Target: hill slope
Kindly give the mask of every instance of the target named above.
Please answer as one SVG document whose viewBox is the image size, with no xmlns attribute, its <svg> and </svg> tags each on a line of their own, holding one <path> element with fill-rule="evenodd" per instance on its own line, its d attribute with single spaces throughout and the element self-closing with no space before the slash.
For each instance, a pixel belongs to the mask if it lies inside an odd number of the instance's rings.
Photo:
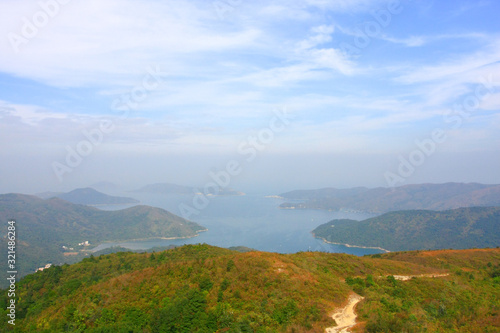
<svg viewBox="0 0 500 333">
<path fill-rule="evenodd" d="M 373 189 L 359 188 L 341 190 L 328 188 L 319 190 L 297 191 L 290 192 L 279 195 L 286 199 L 304 200 L 304 203 L 284 203 L 280 207 L 286 209 L 294 208 L 299 209 L 323 209 L 336 210 L 347 209 L 378 213 L 383 213 L 391 211 L 420 209 L 435 210 L 443 210 L 476 206 L 500 206 L 500 185 L 488 185 L 473 183 L 468 184 L 458 183 L 447 183 L 445 184 L 431 184 L 409 185 L 393 188 L 377 188 Z"/>
<path fill-rule="evenodd" d="M 358 307 L 360 324 L 358 330 L 372 332 L 458 332 L 495 332 L 500 328 L 500 310 L 498 306 L 500 266 L 500 249 L 484 250 L 392 253 L 375 257 L 358 257 L 342 254 L 306 252 L 288 255 L 259 252 L 240 253 L 205 245 L 189 245 L 160 253 L 146 254 L 121 253 L 85 259 L 80 263 L 69 266 L 55 267 L 26 277 L 18 283 L 19 300 L 17 304 L 16 327 L 8 326 L 5 313 L 7 293 L 0 291 L 0 326 L 21 332 L 228 332 L 324 332 L 325 328 L 336 325 L 329 315 L 355 292 L 365 297 Z M 390 275 L 421 275 L 440 275 L 440 278 L 419 277 L 406 282 L 394 280 Z"/>
<path fill-rule="evenodd" d="M 92 246 L 104 241 L 138 239 L 156 237 L 175 238 L 196 236 L 199 231 L 205 230 L 205 228 L 193 222 L 184 219 L 162 209 L 145 206 L 137 206 L 117 211 L 104 211 L 91 207 L 73 204 L 58 198 L 44 200 L 33 196 L 18 194 L 0 195 L 0 220 L 5 221 L 12 219 L 17 221 L 18 256 L 23 259 L 18 261 L 20 274 L 26 274 L 48 263 L 56 264 L 76 260 L 72 255 L 84 254 L 77 251 L 83 247 L 77 245 L 88 240 Z M 0 244 L 3 252 L 6 248 L 6 238 L 0 238 Z M 6 262 L 1 261 L 0 268 L 5 271 Z M 62 246 L 75 249 L 70 252 L 62 248 Z"/>
<path fill-rule="evenodd" d="M 112 196 L 99 192 L 92 188 L 79 188 L 81 189 L 76 189 L 70 192 L 56 195 L 59 198 L 68 201 L 72 203 L 86 205 L 103 205 L 122 204 L 126 204 L 139 203 L 139 201 L 133 198 L 125 197 Z"/>
<path fill-rule="evenodd" d="M 461 249 L 479 247 L 494 247 L 500 245 L 500 207 L 473 207 L 444 211 L 429 211 L 421 210 L 392 212 L 362 221 L 346 220 L 334 220 L 320 226 L 313 230 L 314 235 L 328 242 L 370 247 L 379 247 L 392 251 L 416 250 L 421 249 L 437 249 L 450 248 Z"/>
</svg>

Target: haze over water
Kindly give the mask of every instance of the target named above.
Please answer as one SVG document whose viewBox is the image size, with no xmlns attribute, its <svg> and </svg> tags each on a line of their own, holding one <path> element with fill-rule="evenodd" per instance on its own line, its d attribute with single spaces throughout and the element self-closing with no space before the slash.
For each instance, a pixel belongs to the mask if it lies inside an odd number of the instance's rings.
<svg viewBox="0 0 500 333">
<path fill-rule="evenodd" d="M 285 253 L 293 253 L 301 251 L 318 251 L 347 253 L 357 255 L 380 253 L 380 250 L 351 247 L 340 245 L 328 244 L 319 239 L 314 238 L 311 231 L 318 226 L 331 220 L 344 218 L 360 220 L 374 216 L 366 213 L 335 212 L 320 210 L 285 210 L 277 208 L 284 200 L 273 198 L 267 198 L 262 195 L 247 195 L 242 196 L 212 197 L 208 207 L 196 215 L 190 216 L 192 220 L 209 229 L 207 232 L 200 233 L 198 237 L 188 239 L 135 241 L 107 243 L 99 245 L 95 250 L 99 250 L 113 246 L 121 246 L 132 249 L 147 249 L 159 246 L 205 243 L 219 247 L 244 246 L 263 251 Z M 179 207 L 180 203 L 191 204 L 192 196 L 186 195 L 155 195 L 133 194 L 141 203 L 165 209 L 173 213 L 180 215 Z M 100 209 L 115 209 L 123 207 L 107 206 Z"/>
</svg>

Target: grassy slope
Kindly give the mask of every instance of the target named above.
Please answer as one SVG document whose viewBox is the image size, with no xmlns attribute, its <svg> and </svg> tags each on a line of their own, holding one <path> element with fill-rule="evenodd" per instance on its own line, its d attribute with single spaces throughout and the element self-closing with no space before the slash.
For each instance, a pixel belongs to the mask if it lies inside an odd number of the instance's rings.
<svg viewBox="0 0 500 333">
<path fill-rule="evenodd" d="M 149 254 L 121 253 L 92 258 L 70 266 L 57 267 L 25 277 L 19 284 L 20 299 L 18 305 L 18 331 L 48 332 L 71 331 L 118 332 L 122 330 L 137 332 L 161 331 L 173 322 L 170 331 L 219 332 L 323 332 L 325 328 L 334 325 L 329 313 L 343 302 L 352 290 L 367 297 L 359 307 L 362 322 L 358 329 L 375 331 L 382 326 L 387 331 L 404 327 L 419 333 L 426 326 L 429 332 L 460 330 L 481 323 L 485 327 L 500 329 L 498 300 L 500 280 L 493 277 L 500 264 L 500 250 L 463 251 L 427 252 L 393 253 L 371 257 L 358 257 L 342 254 L 308 252 L 286 255 L 261 252 L 242 253 L 205 245 L 190 245 L 159 253 Z M 438 279 L 420 278 L 408 282 L 388 281 L 387 275 L 412 275 L 449 272 L 450 276 Z"/>
<path fill-rule="evenodd" d="M 358 308 L 362 324 L 358 327 L 360 332 L 488 332 L 500 332 L 500 249 L 491 249 L 420 251 L 389 253 L 375 256 L 390 260 L 416 263 L 427 267 L 449 271 L 449 276 L 437 278 L 415 278 L 405 282 L 388 279 L 376 279 L 374 285 L 352 283 L 352 287 L 365 296 L 366 300 Z"/>
</svg>

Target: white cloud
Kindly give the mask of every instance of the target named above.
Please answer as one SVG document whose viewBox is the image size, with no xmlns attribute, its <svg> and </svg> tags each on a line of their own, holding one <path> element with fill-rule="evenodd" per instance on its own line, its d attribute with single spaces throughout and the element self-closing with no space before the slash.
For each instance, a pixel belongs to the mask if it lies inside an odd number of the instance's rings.
<svg viewBox="0 0 500 333">
<path fill-rule="evenodd" d="M 407 126 L 437 117 L 453 101 L 470 92 L 470 85 L 478 82 L 481 75 L 499 71 L 500 43 L 495 36 L 476 34 L 422 36 L 401 32 L 401 37 L 381 35 L 375 37 L 407 47 L 427 46 L 445 39 L 478 38 L 482 44 L 488 37 L 491 43 L 464 56 L 443 49 L 444 58 L 425 59 L 426 65 L 407 65 L 407 60 L 390 54 L 392 49 L 386 49 L 390 66 L 371 65 L 369 49 L 363 54 L 364 59 L 351 59 L 337 49 L 333 33 L 353 34 L 336 24 L 336 15 L 357 14 L 386 5 L 386 1 L 352 0 L 324 1 L 320 0 L 262 3 L 243 2 L 234 8 L 227 20 L 219 20 L 210 2 L 177 1 L 169 2 L 154 1 L 140 4 L 131 0 L 70 2 L 28 44 L 20 46 L 22 52 L 15 54 L 5 37 L 0 43 L 0 72 L 41 82 L 59 87 L 90 87 L 105 97 L 127 92 L 141 81 L 148 67 L 157 65 L 165 74 L 166 82 L 136 108 L 129 119 L 115 119 L 119 125 L 112 144 L 138 143 L 191 145 L 206 142 L 213 146 L 231 146 L 237 131 L 256 126 L 276 104 L 289 104 L 312 119 L 310 126 L 296 132 L 304 135 L 303 148 L 315 144 L 320 149 L 322 140 L 327 140 L 331 128 L 342 128 L 362 137 L 359 141 L 347 132 L 335 142 L 357 142 L 357 148 L 370 141 L 366 139 L 376 131 Z M 43 108 L 16 105 L 17 115 L 18 124 L 50 133 L 49 124 L 57 124 L 58 135 L 66 141 L 86 125 L 98 120 L 98 116 L 57 114 Z M 0 1 L 0 31 L 21 32 L 22 16 L 31 17 L 40 7 L 35 3 Z M 316 137 L 306 135 L 319 121 L 325 123 Z M 483 107 L 491 110 L 496 107 L 498 98 L 494 96 Z"/>
<path fill-rule="evenodd" d="M 350 12 L 367 11 L 372 9 L 376 7 L 385 2 L 384 0 L 307 0 L 305 1 L 308 5 L 318 7 L 322 9 L 326 9 L 337 12 Z"/>
<path fill-rule="evenodd" d="M 223 54 L 227 51 L 252 47 L 260 33 L 254 29 L 223 30 L 215 25 L 210 26 L 204 23 L 213 20 L 212 14 L 201 10 L 193 3 L 186 1 L 177 1 L 173 4 L 161 2 L 149 2 L 148 5 L 138 6 L 136 2 L 125 0 L 102 1 L 90 0 L 83 2 L 72 2 L 60 9 L 60 12 L 27 43 L 19 45 L 20 52 L 16 54 L 6 39 L 0 45 L 0 71 L 37 80 L 58 86 L 103 85 L 107 83 L 118 84 L 131 75 L 140 73 L 147 65 L 159 65 L 167 70 L 173 75 L 181 75 L 188 65 L 198 65 L 200 72 L 208 70 L 202 66 L 204 53 Z M 20 13 L 24 12 L 28 18 L 33 11 L 23 10 L 25 5 L 3 1 L 0 5 L 0 31 L 9 31 L 22 34 Z M 208 60 L 207 65 L 212 65 L 213 58 Z M 11 19 L 3 21 L 8 15 Z M 12 20 L 17 14 L 18 20 Z"/>
<path fill-rule="evenodd" d="M 456 56 L 448 56 L 449 58 L 441 61 L 441 63 L 420 67 L 416 67 L 410 68 L 409 73 L 399 76 L 398 80 L 403 83 L 409 84 L 426 82 L 454 78 L 460 80 L 464 77 L 469 78 L 471 71 L 478 70 L 485 66 L 496 64 L 500 58 L 500 39 L 496 39 L 488 46 L 478 51 L 476 50 L 471 54 Z"/>
<path fill-rule="evenodd" d="M 486 43 L 489 42 L 490 36 L 486 35 L 482 33 L 465 33 L 463 34 L 445 34 L 430 36 L 411 36 L 404 38 L 399 38 L 393 37 L 383 34 L 379 36 L 380 39 L 394 43 L 404 45 L 408 47 L 419 47 L 428 44 L 432 43 L 441 42 L 444 40 L 466 39 L 473 40 L 477 42 L 482 41 Z"/>
<path fill-rule="evenodd" d="M 52 112 L 46 109 L 39 106 L 31 105 L 14 105 L 5 101 L 0 101 L 0 112 L 4 118 L 8 117 L 12 119 L 18 119 L 22 123 L 28 125 L 34 125 L 39 123 L 47 119 L 66 119 L 68 115 L 59 113 Z"/>
<path fill-rule="evenodd" d="M 481 101 L 480 108 L 486 110 L 491 110 L 496 111 L 500 113 L 500 92 L 498 92 L 487 96 Z M 500 83 L 499 81 L 499 85 L 500 87 Z"/>
</svg>

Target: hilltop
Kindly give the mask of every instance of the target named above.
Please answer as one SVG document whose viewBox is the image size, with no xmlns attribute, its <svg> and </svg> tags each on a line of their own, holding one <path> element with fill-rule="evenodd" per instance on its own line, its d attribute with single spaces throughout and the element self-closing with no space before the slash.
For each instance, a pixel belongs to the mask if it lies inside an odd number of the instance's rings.
<svg viewBox="0 0 500 333">
<path fill-rule="evenodd" d="M 17 319 L 15 328 L 7 324 L 5 312 L 0 317 L 1 325 L 18 332 L 121 332 L 324 332 L 326 328 L 336 326 L 330 315 L 354 293 L 365 297 L 358 306 L 358 332 L 458 332 L 492 332 L 500 330 L 500 310 L 497 303 L 500 290 L 500 249 L 392 253 L 363 257 L 331 253 L 303 252 L 289 255 L 254 251 L 243 253 L 205 245 L 188 245 L 159 253 L 119 253 L 88 258 L 77 264 L 58 266 L 27 276 L 18 283 Z M 0 311 L 5 311 L 8 293 L 0 292 Z M 398 280 L 402 276 L 408 277 L 408 281 Z"/>
<path fill-rule="evenodd" d="M 340 220 L 334 220 L 319 226 L 312 233 L 317 237 L 332 243 L 349 244 L 354 246 L 377 247 L 392 251 L 453 248 L 458 249 L 489 247 L 494 247 L 500 244 L 500 207 L 473 207 L 442 211 L 415 210 L 392 212 L 361 221 L 350 220 L 346 219 Z"/>
<path fill-rule="evenodd" d="M 103 205 L 124 204 L 128 204 L 139 203 L 139 201 L 133 198 L 126 197 L 112 196 L 103 193 L 96 190 L 92 188 L 80 188 L 66 193 L 55 195 L 59 198 L 68 201 L 72 203 L 86 205 Z"/>
<path fill-rule="evenodd" d="M 182 218 L 162 209 L 141 205 L 118 211 L 105 211 L 92 207 L 74 204 L 58 198 L 44 200 L 34 196 L 19 194 L 0 195 L 0 220 L 5 221 L 14 218 L 17 222 L 18 256 L 22 258 L 19 262 L 19 271 L 21 276 L 34 271 L 37 267 L 41 267 L 48 263 L 58 264 L 66 262 L 74 262 L 87 254 L 85 250 L 102 242 L 109 241 L 152 238 L 179 238 L 194 237 L 205 228 L 195 223 Z M 0 245 L 3 249 L 7 249 L 7 238 L 0 238 Z M 6 261 L 1 261 L 0 268 L 5 271 Z"/>
<path fill-rule="evenodd" d="M 500 185 L 488 185 L 473 183 L 446 183 L 444 184 L 427 184 L 409 185 L 392 188 L 376 188 L 372 189 L 361 187 L 349 189 L 340 189 L 328 188 L 317 190 L 301 190 L 284 193 L 279 196 L 289 200 L 300 201 L 300 203 L 292 202 L 283 203 L 279 208 L 288 209 L 325 209 L 337 211 L 342 210 L 353 210 L 376 213 L 383 213 L 391 211 L 423 209 L 428 210 L 448 210 L 462 207 L 485 206 L 500 206 Z"/>
</svg>

